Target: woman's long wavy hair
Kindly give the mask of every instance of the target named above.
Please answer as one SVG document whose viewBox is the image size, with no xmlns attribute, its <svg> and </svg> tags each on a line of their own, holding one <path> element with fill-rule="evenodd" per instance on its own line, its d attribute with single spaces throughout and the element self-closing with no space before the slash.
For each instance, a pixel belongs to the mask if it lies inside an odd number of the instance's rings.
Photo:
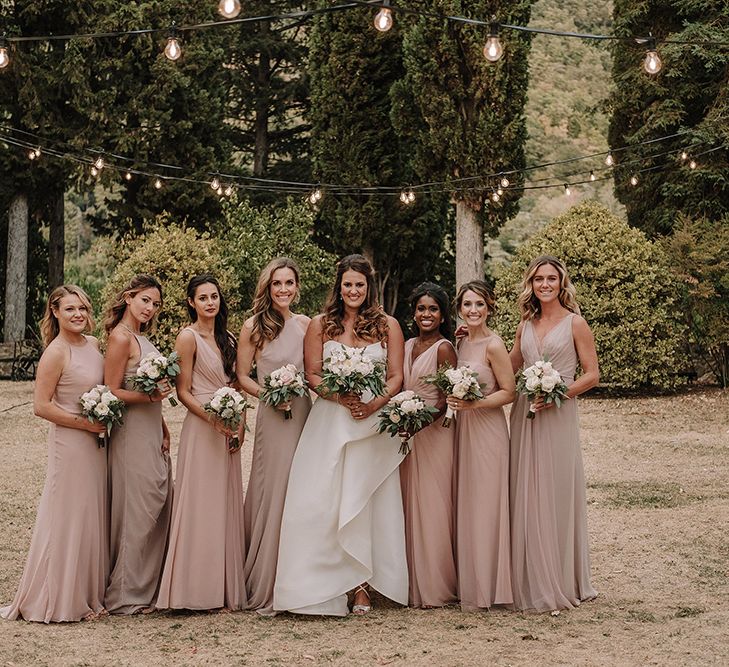
<svg viewBox="0 0 729 667">
<path fill-rule="evenodd" d="M 410 310 L 412 315 L 414 316 L 418 302 L 423 296 L 427 296 L 435 300 L 439 308 L 441 316 L 441 322 L 439 326 L 439 330 L 442 336 L 451 341 L 453 337 L 453 326 L 450 314 L 448 293 L 440 286 L 431 282 L 424 282 L 415 287 L 409 298 Z M 412 329 L 415 336 L 420 334 L 417 324 L 413 323 Z"/>
<path fill-rule="evenodd" d="M 61 299 L 66 296 L 73 295 L 77 296 L 87 308 L 87 323 L 83 333 L 91 333 L 94 328 L 93 311 L 91 302 L 85 291 L 81 288 L 72 284 L 68 284 L 59 286 L 52 290 L 48 297 L 43 317 L 40 323 L 40 328 L 41 336 L 44 347 L 46 347 L 58 336 L 60 329 L 58 319 L 54 312 L 59 310 Z"/>
<path fill-rule="evenodd" d="M 117 326 L 122 319 L 127 308 L 126 297 L 133 297 L 144 289 L 155 288 L 159 291 L 161 303 L 163 298 L 162 286 L 157 279 L 150 275 L 144 274 L 140 274 L 132 278 L 128 284 L 117 293 L 107 308 L 104 317 L 103 326 L 107 335 Z M 143 333 L 154 330 L 157 320 L 158 310 L 149 321 L 140 325 L 140 332 Z"/>
<path fill-rule="evenodd" d="M 560 289 L 558 297 L 560 304 L 569 311 L 579 314 L 580 310 L 576 300 L 576 290 L 570 279 L 565 266 L 558 258 L 550 255 L 544 255 L 536 258 L 529 265 L 524 275 L 521 285 L 521 293 L 516 301 L 523 319 L 531 319 L 541 314 L 541 305 L 533 290 L 533 278 L 540 267 L 548 264 L 553 266 L 559 274 L 560 280 Z"/>
<path fill-rule="evenodd" d="M 231 378 L 235 377 L 235 365 L 237 350 L 237 342 L 235 338 L 227 329 L 228 309 L 225 299 L 217 280 L 212 274 L 202 274 L 192 277 L 188 284 L 186 305 L 189 316 L 193 323 L 197 321 L 198 317 L 196 310 L 190 302 L 194 300 L 197 289 L 203 284 L 211 284 L 216 287 L 219 297 L 219 310 L 215 317 L 214 328 L 214 336 L 217 346 L 220 351 L 226 375 Z"/>
<path fill-rule="evenodd" d="M 495 297 L 492 290 L 486 282 L 481 280 L 474 280 L 466 283 L 461 286 L 454 301 L 454 304 L 457 314 L 460 315 L 461 307 L 465 293 L 470 290 L 485 300 L 488 310 L 486 322 L 497 310 Z"/>
<path fill-rule="evenodd" d="M 387 318 L 377 300 L 373 267 L 365 257 L 359 254 L 354 254 L 345 257 L 338 262 L 335 282 L 324 309 L 323 329 L 327 338 L 332 339 L 344 332 L 343 318 L 345 313 L 345 308 L 341 293 L 342 279 L 345 272 L 350 270 L 360 273 L 366 277 L 367 287 L 367 293 L 364 301 L 360 307 L 354 325 L 354 333 L 356 337 L 365 340 L 386 343 L 388 336 L 388 325 Z"/>
<path fill-rule="evenodd" d="M 297 264 L 291 259 L 287 257 L 279 257 L 268 263 L 260 273 L 257 284 L 252 306 L 253 325 L 251 335 L 251 339 L 256 349 L 262 348 L 265 343 L 275 340 L 282 330 L 285 324 L 284 318 L 274 306 L 271 296 L 271 285 L 275 271 L 285 268 L 291 269 L 295 276 L 296 288 L 296 296 L 293 303 L 299 302 L 299 290 L 300 272 Z"/>
</svg>

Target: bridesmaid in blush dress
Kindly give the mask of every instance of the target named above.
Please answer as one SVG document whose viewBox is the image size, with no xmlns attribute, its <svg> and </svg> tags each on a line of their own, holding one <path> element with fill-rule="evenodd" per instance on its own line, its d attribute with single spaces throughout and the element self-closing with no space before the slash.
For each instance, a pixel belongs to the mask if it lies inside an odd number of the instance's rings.
<svg viewBox="0 0 729 667">
<path fill-rule="evenodd" d="M 459 343 L 458 366 L 467 365 L 478 374 L 484 398 L 468 402 L 449 395 L 447 402 L 457 412 L 456 427 L 457 449 L 456 494 L 456 547 L 461 605 L 464 611 L 488 609 L 493 605 L 508 605 L 512 603 L 509 504 L 509 437 L 503 406 L 514 401 L 515 383 L 507 351 L 501 338 L 486 325 L 487 319 L 495 309 L 494 297 L 484 281 L 471 281 L 460 288 L 456 300 L 457 311 L 465 322 L 467 334 Z"/>
<path fill-rule="evenodd" d="M 439 366 L 447 362 L 454 367 L 457 363 L 456 353 L 450 340 L 452 332 L 447 292 L 437 285 L 427 282 L 417 286 L 409 298 L 418 336 L 406 340 L 404 362 L 404 389 L 414 391 L 430 405 L 441 410 L 434 423 L 417 432 L 411 440 L 411 451 L 400 466 L 409 578 L 409 604 L 414 607 L 441 607 L 457 600 L 457 582 L 454 552 L 453 473 L 454 453 L 454 430 L 441 427 L 447 399 L 436 387 L 423 381 L 423 376 L 434 374 Z"/>
<path fill-rule="evenodd" d="M 93 329 L 91 304 L 85 292 L 75 285 L 64 285 L 53 290 L 49 296 L 41 328 L 45 349 L 38 366 L 34 396 L 34 414 L 51 422 L 48 444 L 47 476 L 40 502 L 25 568 L 13 602 L 0 610 L 2 618 L 50 623 L 91 619 L 105 613 L 103 605 L 105 583 L 108 570 L 108 548 L 106 450 L 98 446 L 98 435 L 106 430 L 102 424 L 90 422 L 80 414 L 79 396 L 103 381 L 103 361 L 96 339 L 83 333 Z"/>
<path fill-rule="evenodd" d="M 162 303 L 162 287 L 156 279 L 147 275 L 138 275 L 118 294 L 110 306 L 104 324 L 108 337 L 105 365 L 105 383 L 127 406 L 123 425 L 113 430 L 109 452 L 110 507 L 110 575 L 105 598 L 106 610 L 114 614 L 130 614 L 153 609 L 166 549 L 172 504 L 172 474 L 169 454 L 170 436 L 162 414 L 161 401 L 172 391 L 169 382 L 160 383 L 160 389 L 150 395 L 134 390 L 131 383 L 141 359 L 151 353 L 160 354 L 143 334 L 152 328 Z"/>
<path fill-rule="evenodd" d="M 586 514 L 585 486 L 576 401 L 570 399 L 559 408 L 539 400 L 534 403 L 535 419 L 526 419 L 530 406 L 526 396 L 520 394 L 511 413 L 511 496 L 513 584 L 515 608 L 542 611 L 572 608 L 596 596 L 591 580 Z M 542 256 L 534 260 L 527 269 L 518 301 L 522 315 L 511 356 L 514 371 L 529 366 L 546 357 L 559 372 L 568 387 L 568 396 L 572 399 L 596 385 L 599 380 L 599 367 L 593 336 L 586 322 L 579 314 L 574 288 L 561 261 L 552 256 Z M 578 362 L 583 371 L 579 379 L 574 379 Z"/>
<path fill-rule="evenodd" d="M 246 540 L 246 557 L 244 571 L 248 596 L 248 606 L 263 615 L 273 615 L 273 592 L 278 554 L 281 520 L 291 464 L 298 441 L 311 407 L 311 400 L 308 391 L 305 396 L 295 398 L 290 404 L 273 408 L 259 400 L 251 472 L 245 499 L 244 514 Z M 298 299 L 299 269 L 292 260 L 284 257 L 272 260 L 260 273 L 253 304 L 253 315 L 244 324 L 241 330 L 236 368 L 239 385 L 250 394 L 260 398 L 264 378 L 273 371 L 288 364 L 294 364 L 299 371 L 304 371 L 303 346 L 304 336 L 310 320 L 305 316 L 292 313 L 290 307 Z M 257 381 L 248 376 L 255 360 Z M 285 420 L 283 410 L 289 407 L 292 417 Z"/>
<path fill-rule="evenodd" d="M 177 395 L 188 411 L 181 431 L 169 542 L 156 605 L 158 609 L 239 610 L 246 606 L 246 591 L 243 576 L 244 542 L 241 458 L 242 430 L 237 450 L 228 449 L 228 439 L 236 434 L 203 408 L 218 389 L 229 384 L 235 377 L 234 366 L 236 354 L 235 338 L 227 331 L 227 307 L 217 280 L 211 275 L 204 274 L 191 278 L 187 290 L 187 309 L 193 324 L 181 331 L 177 338 L 176 349 L 180 357 L 180 373 L 177 379 Z"/>
</svg>

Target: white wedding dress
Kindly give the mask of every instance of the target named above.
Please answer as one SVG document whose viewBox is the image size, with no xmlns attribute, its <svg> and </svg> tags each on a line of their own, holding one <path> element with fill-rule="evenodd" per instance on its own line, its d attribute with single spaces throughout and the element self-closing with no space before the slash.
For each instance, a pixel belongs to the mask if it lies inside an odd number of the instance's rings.
<svg viewBox="0 0 729 667">
<path fill-rule="evenodd" d="M 276 580 L 274 590 L 274 609 L 298 613 L 343 616 L 348 613 L 346 593 L 364 582 L 387 597 L 403 605 L 408 603 L 408 581 L 402 501 L 398 468 L 403 458 L 399 451 L 399 439 L 376 433 L 377 413 L 362 421 L 354 421 L 349 410 L 333 401 L 316 400 L 301 435 L 291 468 L 282 522 Z M 380 343 L 371 343 L 366 349 L 374 358 L 385 359 L 386 351 Z M 324 355 L 335 346 L 344 345 L 331 339 L 324 344 Z"/>
</svg>

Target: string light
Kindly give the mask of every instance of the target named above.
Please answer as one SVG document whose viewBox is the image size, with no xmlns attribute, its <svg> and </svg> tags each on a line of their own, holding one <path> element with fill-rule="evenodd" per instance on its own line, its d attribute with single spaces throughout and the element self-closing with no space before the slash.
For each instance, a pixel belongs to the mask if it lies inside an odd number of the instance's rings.
<svg viewBox="0 0 729 667">
<path fill-rule="evenodd" d="M 228 184 L 224 191 L 225 196 L 230 197 L 233 193 L 233 186 L 230 184 Z"/>
<path fill-rule="evenodd" d="M 177 38 L 177 30 L 173 25 L 170 29 L 166 45 L 164 51 L 164 55 L 173 62 L 178 60 L 182 54 L 182 50 L 179 42 Z"/>
<path fill-rule="evenodd" d="M 128 171 L 125 174 L 124 178 L 128 181 L 131 181 L 132 179 L 132 173 Z"/>
<path fill-rule="evenodd" d="M 7 45 L 7 41 L 5 36 L 0 36 L 0 69 L 4 69 L 9 65 L 10 61 Z"/>
<path fill-rule="evenodd" d="M 406 205 L 410 205 L 415 202 L 416 197 L 415 193 L 411 187 L 401 191 L 399 198 L 402 203 Z"/>
<path fill-rule="evenodd" d="M 656 47 L 655 39 L 651 37 L 648 41 L 648 45 L 643 65 L 644 70 L 649 74 L 653 75 L 661 71 L 662 67 L 662 62 L 657 52 Z"/>
<path fill-rule="evenodd" d="M 237 17 L 240 13 L 241 9 L 241 5 L 239 0 L 220 0 L 218 7 L 219 12 L 225 19 L 232 19 Z"/>
<path fill-rule="evenodd" d="M 501 59 L 503 52 L 503 47 L 498 36 L 499 28 L 499 24 L 495 22 L 491 22 L 489 30 L 489 34 L 483 49 L 484 57 L 490 62 L 496 62 Z"/>
<path fill-rule="evenodd" d="M 682 151 L 680 155 L 681 160 L 684 161 L 687 159 L 688 159 L 688 154 L 686 151 Z"/>
<path fill-rule="evenodd" d="M 95 177 L 98 176 L 99 172 L 99 171 L 95 165 L 92 165 L 90 171 L 91 175 Z"/>
<path fill-rule="evenodd" d="M 608 153 L 605 159 L 605 163 L 608 167 L 612 167 L 615 163 L 615 161 L 613 156 L 611 152 L 608 152 Z"/>
<path fill-rule="evenodd" d="M 503 189 L 499 186 L 496 191 L 499 196 L 502 196 L 503 194 Z"/>
<path fill-rule="evenodd" d="M 374 19 L 374 27 L 380 32 L 387 32 L 393 27 L 393 18 L 391 9 L 389 7 L 389 0 L 384 0 L 383 5 L 384 5 L 377 13 Z"/>
<path fill-rule="evenodd" d="M 163 184 L 160 178 L 158 177 L 157 177 L 154 182 L 154 188 L 158 190 L 160 190 L 163 186 Z"/>
<path fill-rule="evenodd" d="M 509 179 L 505 176 L 503 176 L 500 181 L 502 188 L 508 188 L 510 184 L 510 183 Z"/>
<path fill-rule="evenodd" d="M 500 200 L 500 196 L 497 191 L 493 191 L 491 198 L 493 202 L 497 202 Z"/>
<path fill-rule="evenodd" d="M 315 205 L 322 199 L 323 195 L 322 190 L 317 186 L 308 196 L 308 200 L 311 205 Z"/>
<path fill-rule="evenodd" d="M 590 170 L 590 176 L 589 174 L 590 181 L 594 182 L 596 179 L 596 177 L 593 170 Z"/>
<path fill-rule="evenodd" d="M 697 168 L 697 166 L 698 166 L 696 161 L 692 159 L 689 163 L 689 167 L 693 170 Z"/>
<path fill-rule="evenodd" d="M 28 153 L 28 159 L 32 161 L 38 159 L 42 155 L 40 146 L 35 148 L 32 148 Z"/>
<path fill-rule="evenodd" d="M 102 156 L 100 156 L 94 161 L 94 166 L 99 173 L 104 167 L 105 165 L 105 162 Z"/>
<path fill-rule="evenodd" d="M 632 175 L 630 179 L 630 183 L 632 186 L 636 186 L 637 185 L 639 181 L 637 175 Z"/>
<path fill-rule="evenodd" d="M 212 180 L 210 182 L 210 186 L 212 190 L 216 191 L 219 189 L 220 185 L 220 181 L 218 177 L 214 176 Z"/>
<path fill-rule="evenodd" d="M 29 160 L 33 161 L 34 160 L 36 159 L 36 153 L 34 149 L 33 149 L 29 151 L 27 155 Z"/>
<path fill-rule="evenodd" d="M 565 196 L 569 197 L 572 194 L 568 184 L 566 182 L 564 185 L 564 192 Z"/>
</svg>

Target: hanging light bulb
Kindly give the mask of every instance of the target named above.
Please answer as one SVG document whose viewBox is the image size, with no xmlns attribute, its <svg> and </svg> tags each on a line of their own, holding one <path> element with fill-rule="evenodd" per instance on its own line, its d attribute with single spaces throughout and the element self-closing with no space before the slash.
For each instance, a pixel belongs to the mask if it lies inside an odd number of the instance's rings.
<svg viewBox="0 0 729 667">
<path fill-rule="evenodd" d="M 92 166 L 90 170 L 91 175 L 95 177 L 98 176 L 99 172 L 99 171 L 95 165 L 92 165 Z"/>
<path fill-rule="evenodd" d="M 509 179 L 505 176 L 503 176 L 500 181 L 501 188 L 505 188 L 509 187 L 510 183 Z"/>
<path fill-rule="evenodd" d="M 662 62 L 657 52 L 656 47 L 655 39 L 651 37 L 648 41 L 648 45 L 643 65 L 644 70 L 649 74 L 653 75 L 661 71 L 662 67 Z"/>
<path fill-rule="evenodd" d="M 220 181 L 218 177 L 214 176 L 210 183 L 210 186 L 212 190 L 217 191 L 220 186 Z"/>
<path fill-rule="evenodd" d="M 220 0 L 218 7 L 218 11 L 224 18 L 229 19 L 236 18 L 240 14 L 241 8 L 241 4 L 239 0 Z"/>
<path fill-rule="evenodd" d="M 8 51 L 7 42 L 5 36 L 0 36 L 0 70 L 5 68 L 10 64 L 10 59 Z"/>
<path fill-rule="evenodd" d="M 228 184 L 225 189 L 224 192 L 225 196 L 230 197 L 233 193 L 233 188 L 231 184 Z"/>
<path fill-rule="evenodd" d="M 410 189 L 407 194 L 408 199 L 408 203 L 411 204 L 415 202 L 416 197 L 415 192 L 411 189 Z"/>
<path fill-rule="evenodd" d="M 177 31 L 173 24 L 169 31 L 167 42 L 164 50 L 164 54 L 170 61 L 176 61 L 182 56 L 182 50 L 179 42 L 177 38 Z"/>
<path fill-rule="evenodd" d="M 321 189 L 317 186 L 308 196 L 308 200 L 311 205 L 315 205 L 322 199 L 323 195 Z"/>
<path fill-rule="evenodd" d="M 499 196 L 502 196 L 503 194 L 503 189 L 499 186 L 496 191 Z"/>
<path fill-rule="evenodd" d="M 389 0 L 384 0 L 383 5 L 384 5 L 377 13 L 374 19 L 374 27 L 381 32 L 387 32 L 393 27 L 393 18 L 391 9 L 389 7 Z"/>
<path fill-rule="evenodd" d="M 491 196 L 491 198 L 493 202 L 497 202 L 500 200 L 500 196 L 497 191 L 494 191 Z"/>
<path fill-rule="evenodd" d="M 614 165 L 615 161 L 613 156 L 611 152 L 608 152 L 608 153 L 605 159 L 605 164 L 610 167 Z"/>
<path fill-rule="evenodd" d="M 596 179 L 596 177 L 593 170 L 590 171 L 590 176 L 588 177 L 591 179 L 589 180 L 594 182 Z"/>
<path fill-rule="evenodd" d="M 689 166 L 692 170 L 697 168 L 697 162 L 693 159 L 689 162 Z"/>
<path fill-rule="evenodd" d="M 125 178 L 127 181 L 131 181 L 132 179 L 132 173 L 128 171 L 125 174 Z"/>
<path fill-rule="evenodd" d="M 493 21 L 490 25 L 489 34 L 483 49 L 484 57 L 490 62 L 496 62 L 501 59 L 503 52 L 503 47 L 498 36 L 499 24 Z"/>
<path fill-rule="evenodd" d="M 633 186 L 635 186 L 639 183 L 637 175 L 632 175 L 630 179 L 630 184 Z"/>
<path fill-rule="evenodd" d="M 158 177 L 157 177 L 154 182 L 154 188 L 158 190 L 160 190 L 163 186 L 163 184 L 160 178 Z"/>
<path fill-rule="evenodd" d="M 407 205 L 409 202 L 409 194 L 407 190 L 402 190 L 399 196 L 400 201 L 404 204 Z"/>
<path fill-rule="evenodd" d="M 105 164 L 104 160 L 102 156 L 98 156 L 94 163 L 94 167 L 96 168 L 97 172 L 99 172 L 104 168 Z"/>
<path fill-rule="evenodd" d="M 688 154 L 686 151 L 682 151 L 680 155 L 681 160 L 684 161 L 687 159 L 688 159 Z"/>
<path fill-rule="evenodd" d="M 564 195 L 568 197 L 572 195 L 571 190 L 568 184 L 566 182 L 564 185 Z"/>
</svg>

